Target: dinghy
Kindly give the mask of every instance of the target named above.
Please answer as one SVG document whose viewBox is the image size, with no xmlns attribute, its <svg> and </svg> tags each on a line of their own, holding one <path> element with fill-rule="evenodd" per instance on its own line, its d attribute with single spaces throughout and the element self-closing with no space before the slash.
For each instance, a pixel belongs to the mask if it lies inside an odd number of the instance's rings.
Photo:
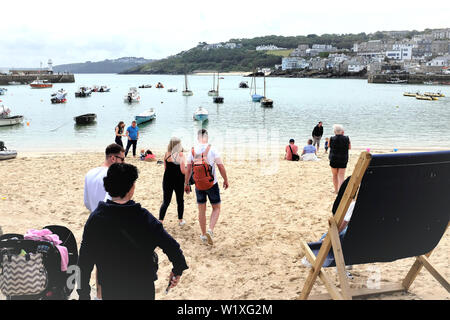
<svg viewBox="0 0 450 320">
<path fill-rule="evenodd" d="M 208 120 L 208 111 L 202 107 L 199 107 L 194 113 L 193 118 L 194 120 L 199 121 L 203 121 Z"/>
</svg>

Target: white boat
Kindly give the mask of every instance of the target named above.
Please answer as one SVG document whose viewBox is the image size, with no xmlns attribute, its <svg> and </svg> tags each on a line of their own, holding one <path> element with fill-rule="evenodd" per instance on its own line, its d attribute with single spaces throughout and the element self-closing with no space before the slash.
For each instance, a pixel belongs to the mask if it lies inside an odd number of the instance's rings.
<svg viewBox="0 0 450 320">
<path fill-rule="evenodd" d="M 266 107 L 273 107 L 273 100 L 271 99 L 266 98 L 266 84 L 265 75 L 264 78 L 264 97 L 260 100 L 261 106 Z"/>
<path fill-rule="evenodd" d="M 171 92 L 177 92 L 177 89 L 175 88 L 170 88 L 166 91 Z"/>
<path fill-rule="evenodd" d="M 0 151 L 0 160 L 5 160 L 12 159 L 17 157 L 17 151 L 13 150 L 3 150 L 5 151 Z"/>
<path fill-rule="evenodd" d="M 46 88 L 51 88 L 53 85 L 46 80 L 40 80 L 39 78 L 30 83 L 31 88 L 39 89 Z"/>
<path fill-rule="evenodd" d="M 75 92 L 75 97 L 89 97 L 91 95 L 92 91 L 92 89 L 88 87 L 82 86 L 83 87 L 79 87 L 78 91 Z"/>
<path fill-rule="evenodd" d="M 0 88 L 0 95 L 4 95 L 6 93 L 7 89 L 5 88 Z"/>
<path fill-rule="evenodd" d="M 202 107 L 200 107 L 194 112 L 193 117 L 193 119 L 199 121 L 203 121 L 208 120 L 208 111 Z"/>
<path fill-rule="evenodd" d="M 386 80 L 387 83 L 398 84 L 406 83 L 409 81 L 405 79 L 402 80 L 397 77 L 398 78 L 391 78 L 390 80 Z"/>
<path fill-rule="evenodd" d="M 135 117 L 136 122 L 138 125 L 152 120 L 156 118 L 156 113 L 153 108 L 150 109 L 136 116 Z"/>
<path fill-rule="evenodd" d="M 131 87 L 129 90 L 128 94 L 124 97 L 124 101 L 130 103 L 135 103 L 140 101 L 140 97 L 139 93 L 135 87 Z"/>
<path fill-rule="evenodd" d="M 193 92 L 192 91 L 188 89 L 188 85 L 187 76 L 185 73 L 185 84 L 183 92 L 182 90 L 182 95 L 185 96 L 192 96 L 193 94 Z"/>
<path fill-rule="evenodd" d="M 63 103 L 67 101 L 66 97 L 67 93 L 64 89 L 61 89 L 51 95 L 51 102 L 54 103 Z"/>
<path fill-rule="evenodd" d="M 216 89 L 215 88 L 215 73 L 213 73 L 213 84 L 212 89 L 208 91 L 208 95 L 211 96 L 218 96 L 218 93 Z"/>
<path fill-rule="evenodd" d="M 19 85 L 23 84 L 20 82 L 12 81 L 7 83 L 10 85 Z"/>
<path fill-rule="evenodd" d="M 0 126 L 10 126 L 22 123 L 24 118 L 22 115 L 10 116 L 10 109 L 3 105 L 1 106 L 0 107 Z"/>
</svg>

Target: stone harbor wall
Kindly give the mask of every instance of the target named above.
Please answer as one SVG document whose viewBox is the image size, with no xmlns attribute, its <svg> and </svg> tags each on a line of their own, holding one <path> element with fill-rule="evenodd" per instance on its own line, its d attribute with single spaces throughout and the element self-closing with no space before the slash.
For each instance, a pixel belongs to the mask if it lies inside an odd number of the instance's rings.
<svg viewBox="0 0 450 320">
<path fill-rule="evenodd" d="M 22 84 L 28 84 L 35 80 L 39 77 L 39 79 L 48 81 L 52 83 L 71 83 L 75 82 L 74 74 L 44 74 L 40 75 L 0 75 L 0 85 L 7 85 L 11 82 L 18 82 Z"/>
</svg>

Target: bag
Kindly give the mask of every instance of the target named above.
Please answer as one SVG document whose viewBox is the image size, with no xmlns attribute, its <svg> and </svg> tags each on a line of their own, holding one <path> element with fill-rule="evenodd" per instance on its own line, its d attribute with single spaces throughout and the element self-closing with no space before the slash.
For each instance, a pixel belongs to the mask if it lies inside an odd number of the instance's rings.
<svg viewBox="0 0 450 320">
<path fill-rule="evenodd" d="M 293 153 L 291 146 L 289 146 L 289 147 L 291 151 L 292 157 L 292 161 L 299 161 L 300 157 L 299 155 Z"/>
<path fill-rule="evenodd" d="M 194 178 L 196 188 L 203 191 L 208 190 L 214 186 L 214 177 L 212 173 L 212 168 L 208 161 L 207 156 L 209 152 L 211 145 L 208 145 L 205 151 L 199 155 L 195 154 L 194 148 L 192 148 L 193 162 L 193 180 Z"/>
<path fill-rule="evenodd" d="M 0 257 L 0 289 L 3 294 L 7 296 L 22 296 L 37 295 L 41 294 L 46 290 L 48 282 L 48 275 L 45 267 L 43 263 L 43 257 L 41 253 L 27 253 L 13 254 L 5 250 Z"/>
</svg>

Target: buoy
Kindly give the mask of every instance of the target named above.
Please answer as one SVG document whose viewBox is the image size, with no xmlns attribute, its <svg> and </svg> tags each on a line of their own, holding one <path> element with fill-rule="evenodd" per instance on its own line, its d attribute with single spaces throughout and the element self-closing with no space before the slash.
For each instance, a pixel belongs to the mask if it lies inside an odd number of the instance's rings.
<svg viewBox="0 0 450 320">
<path fill-rule="evenodd" d="M 27 126 L 31 125 L 29 124 L 31 123 L 27 122 Z"/>
<path fill-rule="evenodd" d="M 394 148 L 393 151 L 396 152 L 399 150 L 396 148 Z"/>
<path fill-rule="evenodd" d="M 161 104 L 163 104 L 163 101 L 161 101 Z"/>
</svg>

